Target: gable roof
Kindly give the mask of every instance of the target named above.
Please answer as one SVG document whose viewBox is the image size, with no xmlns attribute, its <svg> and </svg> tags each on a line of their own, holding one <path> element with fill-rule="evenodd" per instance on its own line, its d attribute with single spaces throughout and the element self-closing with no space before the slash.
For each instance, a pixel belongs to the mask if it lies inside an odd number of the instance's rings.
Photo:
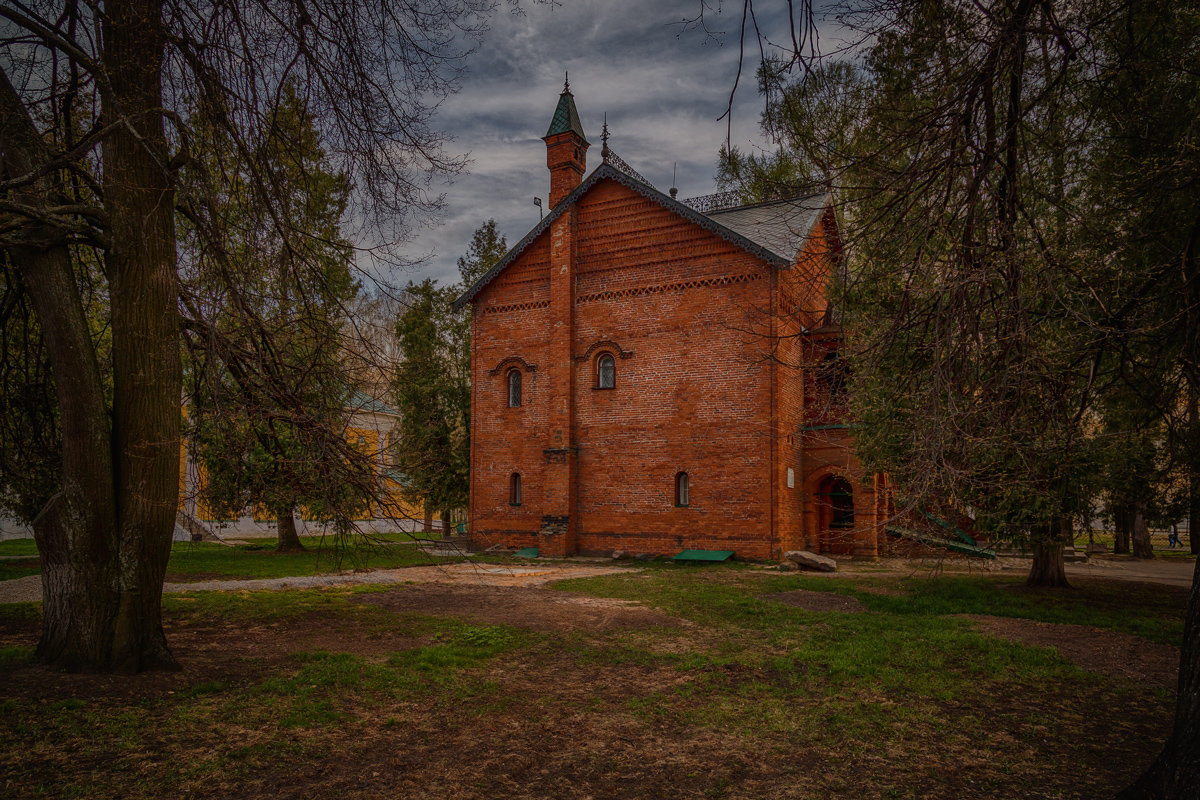
<svg viewBox="0 0 1200 800">
<path fill-rule="evenodd" d="M 585 193 L 602 180 L 612 180 L 756 256 L 779 268 L 790 268 L 800 246 L 810 233 L 829 201 L 827 196 L 819 194 L 797 199 L 748 206 L 704 214 L 620 170 L 605 161 L 562 200 L 502 258 L 459 297 L 452 304 L 456 312 L 469 302 L 539 237 L 560 216 Z"/>
<path fill-rule="evenodd" d="M 362 411 L 386 414 L 394 416 L 399 416 L 399 412 L 381 401 L 359 390 L 355 390 L 346 404 L 346 408 L 356 412 L 362 412 Z"/>
</svg>

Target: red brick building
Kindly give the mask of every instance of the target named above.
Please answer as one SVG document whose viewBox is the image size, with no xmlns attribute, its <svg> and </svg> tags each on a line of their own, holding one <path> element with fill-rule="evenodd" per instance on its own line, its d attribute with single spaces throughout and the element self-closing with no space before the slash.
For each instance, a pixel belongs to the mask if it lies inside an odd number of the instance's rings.
<svg viewBox="0 0 1200 800">
<path fill-rule="evenodd" d="M 602 164 L 584 179 L 587 143 L 569 90 L 564 90 L 545 139 L 550 177 L 549 214 L 456 302 L 473 306 L 470 534 L 481 545 L 537 546 L 545 556 L 614 551 L 672 554 L 684 549 L 733 550 L 738 557 L 768 560 L 791 548 L 872 557 L 879 552 L 887 493 L 881 476 L 864 474 L 852 451 L 842 398 L 844 379 L 837 354 L 840 338 L 826 288 L 839 260 L 837 222 L 828 198 L 821 196 L 702 212 L 655 189 L 604 148 Z"/>
</svg>

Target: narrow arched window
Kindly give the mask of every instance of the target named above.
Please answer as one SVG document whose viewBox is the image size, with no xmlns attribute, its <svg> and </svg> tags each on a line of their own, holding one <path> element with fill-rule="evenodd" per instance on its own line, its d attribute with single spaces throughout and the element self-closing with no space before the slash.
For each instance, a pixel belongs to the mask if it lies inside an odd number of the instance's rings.
<svg viewBox="0 0 1200 800">
<path fill-rule="evenodd" d="M 675 507 L 687 507 L 689 504 L 689 477 L 687 472 L 679 472 L 675 477 Z"/>
<path fill-rule="evenodd" d="M 602 389 L 613 389 L 615 386 L 615 362 L 614 357 L 610 354 L 602 354 L 597 361 L 597 388 Z"/>
<path fill-rule="evenodd" d="M 522 405 L 522 378 L 519 370 L 513 369 L 508 374 L 508 407 L 518 407 Z"/>
<path fill-rule="evenodd" d="M 520 506 L 522 503 L 522 494 L 521 477 L 519 473 L 512 473 L 510 480 L 510 495 L 509 504 L 512 506 Z"/>
</svg>

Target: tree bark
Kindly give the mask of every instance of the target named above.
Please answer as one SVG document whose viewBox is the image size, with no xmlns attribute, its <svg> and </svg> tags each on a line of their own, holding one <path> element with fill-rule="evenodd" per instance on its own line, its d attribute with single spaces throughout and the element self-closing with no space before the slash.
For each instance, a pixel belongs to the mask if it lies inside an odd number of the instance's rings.
<svg viewBox="0 0 1200 800">
<path fill-rule="evenodd" d="M 1056 540 L 1042 540 L 1034 542 L 1033 547 L 1034 555 L 1026 585 L 1030 587 L 1070 587 L 1065 572 L 1064 547 L 1063 542 Z"/>
<path fill-rule="evenodd" d="M 1192 471 L 1189 477 L 1189 519 L 1188 536 L 1190 551 L 1193 555 L 1200 555 L 1200 536 L 1195 529 L 1196 522 L 1200 517 L 1200 475 Z"/>
<path fill-rule="evenodd" d="M 1134 785 L 1119 794 L 1117 800 L 1193 800 L 1200 796 L 1200 559 L 1193 572 L 1193 581 L 1188 603 L 1181 654 L 1176 711 L 1173 731 L 1164 748 L 1156 760 Z"/>
<path fill-rule="evenodd" d="M 442 529 L 442 535 L 443 539 L 448 539 L 452 533 L 452 525 L 450 517 L 450 512 L 447 510 L 443 510 L 442 513 L 441 525 Z"/>
<path fill-rule="evenodd" d="M 1113 511 L 1114 523 L 1114 554 L 1126 554 L 1130 553 L 1132 513 L 1127 506 L 1119 506 Z"/>
<path fill-rule="evenodd" d="M 293 510 L 289 508 L 278 512 L 277 519 L 277 552 L 302 552 L 306 550 L 298 536 Z"/>
<path fill-rule="evenodd" d="M 152 656 L 145 660 L 132 634 L 131 613 L 137 598 L 154 596 L 161 588 L 161 579 L 145 593 L 137 582 L 139 570 L 126 570 L 130 553 L 122 541 L 112 438 L 102 378 L 75 278 L 65 232 L 46 224 L 31 224 L 26 231 L 27 246 L 12 246 L 9 253 L 32 298 L 52 363 L 62 436 L 61 486 L 33 522 L 34 537 L 43 563 L 43 621 L 37 659 L 73 671 L 135 669 L 148 662 L 170 663 L 163 641 L 147 648 Z M 0 150 L 7 175 L 25 175 L 49 160 L 43 142 L 6 75 L 0 74 Z M 57 188 L 49 175 L 13 192 L 35 208 L 54 203 Z M 164 538 L 169 549 L 174 509 Z M 172 462 L 178 470 L 177 438 L 173 444 Z M 177 474 L 170 479 L 177 495 Z"/>
<path fill-rule="evenodd" d="M 45 224 L 27 226 L 26 245 L 9 250 L 35 305 L 53 367 L 62 429 L 61 488 L 32 523 L 43 565 L 43 622 L 38 659 L 71 670 L 133 671 L 175 665 L 161 628 L 161 589 L 170 550 L 178 493 L 181 374 L 178 345 L 172 192 L 167 171 L 159 77 L 163 48 L 159 3 L 154 1 L 106 3 L 104 59 L 111 79 L 105 117 L 125 120 L 102 145 L 104 199 L 111 245 L 106 255 L 114 356 L 112 428 L 104 397 L 104 386 L 63 232 Z M 26 175 L 48 161 L 48 153 L 18 96 L 5 75 L 0 82 L 0 125 L 6 174 Z M 45 176 L 15 192 L 36 207 L 51 205 L 57 194 L 52 176 Z"/>
<path fill-rule="evenodd" d="M 1140 559 L 1154 559 L 1154 554 L 1150 534 L 1145 518 L 1145 503 L 1138 503 L 1134 507 L 1132 515 L 1132 544 L 1134 557 Z"/>
<path fill-rule="evenodd" d="M 423 514 L 424 514 L 422 530 L 423 533 L 433 533 L 433 520 L 431 508 L 426 503 L 423 507 Z"/>
<path fill-rule="evenodd" d="M 164 46 L 160 0 L 125 0 L 106 4 L 103 29 L 104 57 L 112 94 L 103 116 L 127 121 L 104 140 L 102 150 L 104 202 L 108 212 L 111 241 L 105 260 L 110 281 L 113 357 L 113 444 L 119 543 L 120 593 L 115 649 L 120 655 L 117 666 L 128 671 L 175 666 L 161 627 L 161 594 L 177 508 L 182 379 L 178 324 L 173 185 L 162 113 L 161 71 Z"/>
</svg>

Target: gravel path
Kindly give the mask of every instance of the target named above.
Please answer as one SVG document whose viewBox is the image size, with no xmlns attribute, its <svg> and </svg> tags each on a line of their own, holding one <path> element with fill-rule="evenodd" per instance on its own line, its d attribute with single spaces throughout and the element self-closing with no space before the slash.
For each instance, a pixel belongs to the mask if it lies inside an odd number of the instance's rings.
<svg viewBox="0 0 1200 800">
<path fill-rule="evenodd" d="M 305 588 L 354 584 L 444 583 L 501 586 L 538 586 L 562 579 L 631 572 L 637 569 L 602 566 L 543 565 L 516 566 L 463 563 L 447 565 L 415 567 L 354 573 L 338 573 L 326 575 L 268 579 L 226 580 L 164 584 L 164 593 L 199 591 L 254 591 Z M 0 582 L 0 603 L 36 602 L 41 600 L 41 576 L 34 575 Z"/>
<path fill-rule="evenodd" d="M 569 564 L 496 565 L 471 563 L 455 564 L 271 579 L 226 580 L 164 584 L 164 592 L 215 591 L 254 591 L 356 584 L 441 583 L 504 586 L 539 586 L 562 579 L 638 571 L 638 568 Z M 1193 563 L 1161 559 L 1145 562 L 1122 559 L 1093 559 L 1085 563 L 1067 565 L 1068 575 L 1156 583 L 1185 587 L 1191 585 L 1194 573 Z M 34 575 L 0 582 L 0 603 L 41 601 L 41 577 Z M 912 562 L 895 560 L 860 564 L 849 562 L 842 563 L 838 573 L 809 573 L 805 574 L 832 576 L 857 573 L 884 574 L 890 572 L 911 574 L 914 568 Z M 997 570 L 1023 572 L 1028 570 L 1028 560 L 1004 559 L 1004 563 L 968 564 L 972 572 Z"/>
</svg>

